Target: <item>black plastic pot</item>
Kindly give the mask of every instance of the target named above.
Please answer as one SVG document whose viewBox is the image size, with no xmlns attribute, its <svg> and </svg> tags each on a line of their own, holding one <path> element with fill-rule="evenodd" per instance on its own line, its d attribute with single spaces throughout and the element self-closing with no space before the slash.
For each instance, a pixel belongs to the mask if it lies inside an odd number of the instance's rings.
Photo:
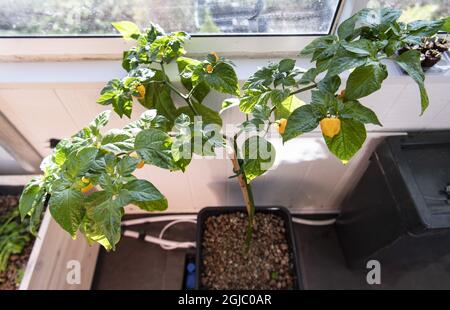
<svg viewBox="0 0 450 310">
<path fill-rule="evenodd" d="M 437 64 L 442 59 L 442 55 L 437 56 L 439 57 L 426 56 L 422 59 L 421 60 L 421 68 L 425 70 L 430 68 Z M 399 56 L 400 55 L 410 50 L 410 49 L 403 47 L 397 52 Z M 419 50 L 422 54 L 423 56 L 426 50 Z M 405 73 L 406 73 L 403 69 L 401 70 Z"/>
<path fill-rule="evenodd" d="M 421 66 L 426 69 L 429 68 L 434 67 L 432 66 L 436 65 L 440 60 L 441 62 L 442 56 L 434 57 L 426 56 L 424 60 L 421 61 Z"/>
<path fill-rule="evenodd" d="M 284 222 L 286 233 L 286 238 L 289 246 L 291 257 L 291 261 L 293 262 L 294 282 L 294 289 L 298 290 L 303 289 L 303 287 L 298 253 L 296 248 L 295 235 L 293 229 L 292 221 L 290 212 L 285 207 L 256 207 L 256 213 L 274 214 L 282 218 Z M 197 246 L 196 251 L 196 289 L 206 289 L 201 286 L 200 279 L 203 269 L 203 249 L 202 244 L 204 228 L 204 224 L 207 218 L 211 216 L 215 216 L 223 214 L 241 212 L 246 212 L 245 207 L 207 207 L 200 211 L 197 218 L 197 233 L 196 242 Z"/>
</svg>

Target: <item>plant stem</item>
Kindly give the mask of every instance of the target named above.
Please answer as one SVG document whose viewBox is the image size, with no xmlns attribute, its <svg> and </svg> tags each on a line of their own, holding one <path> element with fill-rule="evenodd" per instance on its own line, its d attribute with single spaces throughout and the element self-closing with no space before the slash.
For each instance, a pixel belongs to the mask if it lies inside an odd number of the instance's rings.
<svg viewBox="0 0 450 310">
<path fill-rule="evenodd" d="M 251 186 L 247 181 L 246 175 L 241 166 L 237 157 L 238 150 L 237 145 L 237 138 L 238 134 L 236 134 L 233 139 L 233 152 L 231 160 L 233 165 L 233 171 L 239 176 L 237 176 L 240 188 L 243 195 L 244 200 L 248 216 L 248 223 L 246 235 L 246 241 L 247 251 L 249 248 L 253 237 L 254 219 L 255 209 L 253 193 L 252 192 Z"/>
<path fill-rule="evenodd" d="M 194 115 L 199 116 L 199 114 L 196 110 L 191 101 L 191 96 L 194 89 L 195 88 L 192 89 L 190 93 L 186 95 L 181 92 L 168 80 L 163 62 L 160 62 L 161 70 L 163 74 L 165 84 L 180 97 L 184 100 L 192 111 Z"/>
<path fill-rule="evenodd" d="M 236 134 L 233 139 L 233 152 L 231 160 L 233 165 L 233 169 L 237 176 L 241 191 L 243 195 L 244 200 L 249 219 L 248 224 L 246 240 L 247 248 L 249 248 L 253 236 L 254 218 L 255 211 L 254 200 L 252 190 L 250 184 L 247 183 L 247 179 L 245 173 L 240 165 L 237 157 L 238 151 L 237 142 L 237 138 L 238 134 Z M 200 115 L 196 110 L 192 103 L 191 99 L 196 87 L 195 85 L 187 95 L 182 94 L 179 90 L 175 88 L 172 84 L 167 78 L 164 65 L 161 61 L 160 65 L 164 77 L 164 81 L 168 87 L 172 90 L 179 96 L 184 99 L 196 117 Z M 228 137 L 223 137 L 226 139 Z"/>
<path fill-rule="evenodd" d="M 300 93 L 313 89 L 317 87 L 317 85 L 315 82 L 314 84 L 297 90 L 290 93 L 290 96 Z"/>
</svg>

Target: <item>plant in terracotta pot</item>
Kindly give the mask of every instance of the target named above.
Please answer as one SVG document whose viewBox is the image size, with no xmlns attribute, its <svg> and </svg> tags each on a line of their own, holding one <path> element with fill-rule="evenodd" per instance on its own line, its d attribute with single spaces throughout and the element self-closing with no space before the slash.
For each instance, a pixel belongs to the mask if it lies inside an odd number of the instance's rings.
<svg viewBox="0 0 450 310">
<path fill-rule="evenodd" d="M 419 37 L 432 35 L 444 26 L 444 21 L 422 22 L 420 27 L 397 23 L 400 11 L 389 9 L 378 11 L 365 9 L 361 11 L 340 25 L 337 34 L 320 37 L 304 48 L 300 55 L 311 56 L 314 64 L 308 70 L 297 67 L 294 59 L 285 59 L 259 69 L 240 87 L 232 62 L 211 51 L 201 60 L 185 57 L 184 43 L 190 37 L 184 32 L 166 33 L 155 24 L 142 31 L 132 22 L 113 23 L 125 38 L 135 41 L 135 46 L 124 53 L 122 64 L 127 73 L 125 77 L 112 79 L 102 91 L 97 103 L 111 106 L 118 115 L 130 117 L 135 104 L 140 104 L 148 109 L 140 118 L 121 129 L 103 131 L 110 113 L 104 111 L 94 121 L 71 138 L 62 140 L 42 164 L 43 176 L 33 179 L 26 187 L 19 206 L 22 214 L 34 216 L 41 213 L 46 202 L 54 219 L 74 237 L 79 230 L 91 242 L 99 242 L 107 249 L 114 249 L 121 236 L 121 220 L 126 205 L 133 204 L 146 211 L 164 211 L 168 206 L 168 200 L 150 181 L 134 177 L 135 170 L 147 164 L 174 171 L 187 169 L 193 156 L 211 156 L 223 149 L 232 163 L 233 175 L 242 191 L 245 208 L 208 209 L 199 213 L 197 286 L 207 289 L 289 289 L 302 287 L 289 213 L 283 208 L 255 208 L 251 183 L 272 167 L 275 157 L 275 149 L 268 139 L 270 129 L 276 127 L 278 136 L 286 142 L 319 127 L 331 152 L 344 162 L 348 162 L 362 146 L 366 138 L 365 124 L 381 125 L 375 113 L 361 103 L 361 99 L 380 89 L 388 74 L 386 65 L 382 61 L 389 58 L 397 62 L 419 85 L 422 112 L 428 107 L 428 101 L 419 52 L 411 50 L 397 56 L 397 51 Z M 204 105 L 208 94 L 213 91 L 231 95 L 223 104 L 222 111 L 239 108 L 246 116 L 246 120 L 231 130 L 222 127 L 222 114 Z M 175 83 L 169 78 L 167 68 L 176 65 L 181 83 Z M 295 95 L 311 91 L 311 103 L 304 103 Z M 341 76 L 350 70 L 346 85 L 342 85 Z"/>
</svg>

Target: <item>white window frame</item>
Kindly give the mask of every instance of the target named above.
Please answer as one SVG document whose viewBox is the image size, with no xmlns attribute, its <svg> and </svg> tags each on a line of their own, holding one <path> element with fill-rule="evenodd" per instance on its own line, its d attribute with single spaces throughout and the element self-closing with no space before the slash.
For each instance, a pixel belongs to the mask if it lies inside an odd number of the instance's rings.
<svg viewBox="0 0 450 310">
<path fill-rule="evenodd" d="M 122 38 L 114 37 L 10 37 L 0 38 L 0 62 L 11 61 L 59 61 L 92 60 L 114 60 L 121 59 L 123 51 L 131 46 L 133 42 L 125 42 Z M 234 36 L 230 35 L 220 36 L 195 36 L 188 42 L 186 47 L 190 56 L 203 55 L 209 51 L 215 51 L 226 57 L 253 58 L 294 57 L 299 51 L 319 35 L 268 35 L 240 35 Z M 363 2 L 367 3 L 367 0 L 341 0 L 330 33 L 334 33 L 339 23 L 353 12 L 355 3 Z"/>
</svg>

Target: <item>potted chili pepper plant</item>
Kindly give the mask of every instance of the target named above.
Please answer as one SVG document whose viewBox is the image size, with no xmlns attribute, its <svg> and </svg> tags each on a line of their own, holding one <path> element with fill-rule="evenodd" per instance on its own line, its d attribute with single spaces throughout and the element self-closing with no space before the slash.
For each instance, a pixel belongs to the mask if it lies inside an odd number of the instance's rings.
<svg viewBox="0 0 450 310">
<path fill-rule="evenodd" d="M 362 146 L 366 138 L 365 124 L 381 125 L 375 113 L 359 101 L 379 89 L 388 75 L 387 67 L 382 61 L 388 58 L 398 63 L 419 85 L 422 113 L 427 109 L 428 101 L 419 52 L 412 50 L 397 56 L 396 51 L 410 43 L 414 38 L 432 35 L 445 26 L 445 20 L 421 23 L 421 28 L 399 23 L 400 11 L 391 9 L 374 10 L 364 9 L 341 24 L 336 35 L 322 36 L 306 46 L 301 55 L 312 56 L 313 66 L 307 70 L 297 67 L 294 59 L 285 59 L 259 69 L 240 87 L 233 63 L 213 52 L 200 60 L 185 57 L 184 43 L 190 37 L 184 32 L 165 33 L 159 26 L 152 24 L 142 31 L 132 22 L 113 23 L 126 39 L 135 40 L 135 46 L 124 52 L 122 66 L 127 72 L 125 77 L 111 80 L 102 91 L 97 103 L 111 106 L 118 115 L 130 117 L 136 102 L 149 109 L 139 119 L 118 130 L 102 131 L 108 120 L 109 112 L 103 112 L 94 121 L 71 138 L 62 140 L 42 165 L 44 174 L 27 185 L 20 201 L 20 213 L 33 216 L 41 212 L 46 198 L 53 218 L 74 237 L 80 230 L 90 242 L 99 242 L 107 249 L 114 249 L 120 238 L 121 220 L 126 205 L 133 204 L 146 211 L 162 211 L 168 207 L 167 198 L 147 180 L 136 178 L 132 173 L 146 164 L 174 171 L 187 169 L 193 155 L 210 156 L 222 148 L 232 162 L 233 172 L 242 192 L 245 208 L 206 209 L 200 212 L 198 219 L 197 262 L 197 287 L 205 289 L 301 289 L 299 266 L 289 212 L 282 208 L 255 208 L 251 183 L 273 166 L 276 150 L 267 137 L 271 128 L 276 127 L 279 136 L 285 143 L 320 126 L 329 150 L 346 164 Z M 229 131 L 223 129 L 221 114 L 205 105 L 206 97 L 212 90 L 234 97 L 224 101 L 222 110 L 239 108 L 246 116 L 246 121 Z M 169 79 L 166 67 L 173 64 L 177 65 L 181 86 Z M 295 95 L 311 91 L 311 103 L 304 103 Z M 340 76 L 352 69 L 344 86 Z M 175 98 L 182 102 L 181 106 L 174 103 Z"/>
</svg>

